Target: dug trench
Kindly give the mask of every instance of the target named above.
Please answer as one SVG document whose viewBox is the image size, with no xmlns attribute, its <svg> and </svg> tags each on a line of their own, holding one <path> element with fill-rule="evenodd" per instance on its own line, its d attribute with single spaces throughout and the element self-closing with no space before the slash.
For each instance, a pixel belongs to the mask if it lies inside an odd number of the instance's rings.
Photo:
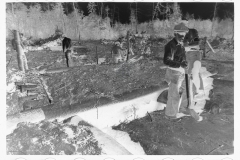
<svg viewBox="0 0 240 160">
<path fill-rule="evenodd" d="M 201 122 L 196 122 L 190 117 L 185 117 L 176 121 L 169 121 L 164 118 L 164 111 L 153 111 L 157 108 L 145 110 L 145 114 L 140 117 L 134 117 L 136 106 L 126 106 L 126 108 L 130 107 L 131 113 L 125 116 L 131 116 L 131 122 L 124 122 L 124 116 L 121 122 L 114 122 L 108 126 L 115 125 L 114 129 L 126 132 L 130 135 L 132 141 L 139 142 L 146 154 L 166 154 L 170 155 L 183 154 L 233 154 L 233 143 L 234 137 L 233 133 L 234 127 L 233 91 L 234 87 L 233 76 L 233 62 L 224 62 L 203 60 L 202 65 L 206 67 L 208 71 L 219 73 L 214 76 L 214 83 L 213 94 L 210 100 L 205 104 L 206 112 L 202 113 L 204 120 Z M 78 66 L 71 69 L 66 72 L 53 74 L 49 77 L 45 77 L 49 89 L 53 98 L 53 104 L 44 106 L 40 112 L 31 115 L 39 118 L 38 121 L 46 119 L 46 120 L 61 116 L 66 118 L 86 108 L 93 108 L 97 101 L 99 106 L 112 103 L 116 100 L 121 102 L 137 98 L 151 93 L 155 91 L 153 98 L 157 98 L 161 90 L 167 88 L 166 84 L 163 85 L 165 70 L 159 68 L 163 65 L 161 59 L 155 60 L 145 59 L 133 64 L 123 64 L 111 66 L 103 65 Z M 57 59 L 59 53 L 50 54 L 48 53 L 30 53 L 28 59 L 39 57 L 34 61 L 29 64 L 35 67 L 44 61 L 44 65 Z M 40 108 L 33 108 L 33 110 L 17 113 L 17 116 L 9 116 L 8 119 L 16 124 L 22 120 L 22 116 L 33 113 L 32 111 L 36 111 Z M 158 105 L 162 110 L 162 106 L 150 100 L 145 101 L 142 105 L 146 107 Z M 64 67 L 62 61 L 56 61 L 58 62 L 49 68 Z M 14 56 L 9 66 L 16 68 L 16 60 Z M 95 106 L 94 111 L 95 119 L 98 120 L 97 107 Z M 138 99 L 135 103 L 142 103 Z M 91 116 L 90 112 L 84 116 Z M 30 115 L 27 121 L 32 120 Z M 42 104 L 47 104 L 45 99 Z M 87 101 L 81 101 L 84 97 Z M 44 113 L 43 117 L 38 114 Z M 46 58 L 40 61 L 39 58 Z M 77 106 L 81 105 L 80 110 Z M 30 78 L 29 81 L 35 80 Z M 80 78 L 83 82 L 79 81 Z"/>
</svg>

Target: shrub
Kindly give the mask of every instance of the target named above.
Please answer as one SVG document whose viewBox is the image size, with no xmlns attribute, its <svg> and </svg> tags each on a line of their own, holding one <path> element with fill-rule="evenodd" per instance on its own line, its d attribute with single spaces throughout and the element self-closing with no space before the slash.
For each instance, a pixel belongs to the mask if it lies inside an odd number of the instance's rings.
<svg viewBox="0 0 240 160">
<path fill-rule="evenodd" d="M 32 37 L 34 39 L 47 38 L 54 34 L 56 30 L 60 30 L 67 36 L 70 38 L 75 39 L 87 40 L 92 39 L 92 40 L 107 39 L 116 39 L 121 36 L 126 36 L 128 29 L 134 33 L 135 33 L 135 27 L 132 28 L 132 24 L 124 24 L 116 23 L 112 28 L 110 24 L 110 19 L 107 17 L 104 19 L 92 12 L 89 16 L 84 16 L 81 12 L 77 12 L 77 10 L 71 14 L 65 15 L 61 3 L 57 3 L 52 10 L 42 11 L 39 5 L 35 5 L 28 8 L 21 3 L 15 3 L 14 9 L 14 13 L 8 9 L 6 16 L 7 38 L 12 38 L 11 30 L 15 29 L 19 31 L 28 37 Z M 234 22 L 230 19 L 226 19 L 221 21 L 215 20 L 214 21 L 208 20 L 200 20 L 190 19 L 188 23 L 188 27 L 198 29 L 200 37 L 208 36 L 219 36 L 225 38 L 232 38 L 233 34 L 234 34 L 233 29 Z M 149 22 L 140 23 L 137 27 L 139 32 L 145 31 L 149 34 L 153 35 L 157 37 L 167 37 L 173 34 L 174 21 L 172 19 L 168 20 L 161 20 L 157 19 Z"/>
</svg>

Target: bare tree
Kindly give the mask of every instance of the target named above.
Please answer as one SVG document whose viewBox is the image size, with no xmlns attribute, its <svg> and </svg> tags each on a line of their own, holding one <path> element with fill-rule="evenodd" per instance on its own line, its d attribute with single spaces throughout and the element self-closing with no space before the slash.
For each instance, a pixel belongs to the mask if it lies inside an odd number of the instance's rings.
<svg viewBox="0 0 240 160">
<path fill-rule="evenodd" d="M 212 23 L 211 36 L 212 37 L 213 28 L 214 26 L 214 22 L 216 14 L 217 7 L 217 3 L 216 2 L 214 9 L 214 14 L 212 19 Z"/>
<path fill-rule="evenodd" d="M 130 17 L 131 29 L 133 28 L 133 24 L 137 23 L 136 22 L 136 19 L 135 12 L 133 8 L 131 8 L 130 13 Z"/>
<path fill-rule="evenodd" d="M 101 1 L 101 12 L 100 12 L 102 19 L 103 17 L 103 11 L 104 5 Z"/>
<path fill-rule="evenodd" d="M 78 17 L 78 12 L 74 4 L 74 2 L 72 3 L 73 5 L 73 12 L 74 12 L 77 25 L 76 32 L 78 34 L 79 40 L 80 42 L 80 29 Z"/>
<path fill-rule="evenodd" d="M 110 10 L 108 6 L 107 7 L 106 5 L 105 10 L 106 17 L 109 17 L 109 10 Z"/>
<path fill-rule="evenodd" d="M 96 4 L 93 2 L 89 2 L 87 7 L 88 9 L 88 13 L 91 14 L 96 14 Z"/>
<path fill-rule="evenodd" d="M 138 19 L 137 12 L 138 12 L 137 5 L 137 1 L 136 3 L 136 7 L 135 11 L 136 11 L 135 15 L 136 19 L 135 17 L 136 21 L 136 33 L 138 33 L 137 27 L 138 23 Z"/>
<path fill-rule="evenodd" d="M 14 3 L 11 3 L 12 14 L 14 14 Z"/>
</svg>

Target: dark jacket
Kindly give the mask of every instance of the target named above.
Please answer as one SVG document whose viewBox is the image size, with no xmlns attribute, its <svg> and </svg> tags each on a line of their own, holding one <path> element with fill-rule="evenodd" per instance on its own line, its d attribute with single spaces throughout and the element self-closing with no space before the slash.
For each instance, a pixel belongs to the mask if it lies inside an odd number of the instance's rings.
<svg viewBox="0 0 240 160">
<path fill-rule="evenodd" d="M 175 38 L 174 38 L 166 44 L 164 50 L 164 58 L 163 60 L 164 64 L 169 66 L 170 67 L 175 68 L 179 68 L 181 63 L 185 61 L 186 62 L 185 48 L 181 45 L 179 44 Z"/>
</svg>

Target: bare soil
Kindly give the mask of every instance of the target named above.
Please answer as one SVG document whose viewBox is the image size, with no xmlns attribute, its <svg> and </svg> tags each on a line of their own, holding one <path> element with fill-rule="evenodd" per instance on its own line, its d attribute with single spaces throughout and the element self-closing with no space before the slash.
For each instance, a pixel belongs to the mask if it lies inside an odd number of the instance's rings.
<svg viewBox="0 0 240 160">
<path fill-rule="evenodd" d="M 234 138 L 234 101 L 233 97 L 234 87 L 234 73 L 233 50 L 230 56 L 221 54 L 214 57 L 212 52 L 208 52 L 206 59 L 202 61 L 202 65 L 206 67 L 209 72 L 219 72 L 214 77 L 214 83 L 213 96 L 207 103 L 205 107 L 206 111 L 202 115 L 205 119 L 201 122 L 196 122 L 190 117 L 185 117 L 179 120 L 167 120 L 164 116 L 164 111 L 156 111 L 142 118 L 133 121 L 127 124 L 123 123 L 113 128 L 115 129 L 127 132 L 133 141 L 140 143 L 147 155 L 207 155 L 213 154 L 217 155 L 228 154 L 233 154 L 234 150 L 233 144 Z M 113 66 L 121 70 L 114 80 L 114 88 L 119 83 L 119 89 L 114 92 L 114 89 L 111 94 L 117 94 L 132 90 L 149 86 L 153 86 L 160 85 L 163 79 L 165 70 L 159 68 L 163 65 L 162 61 L 163 53 L 163 45 L 151 46 L 152 55 L 146 56 L 141 60 L 132 64 L 121 64 Z M 38 67 L 39 70 L 43 68 L 57 68 L 66 66 L 63 53 L 59 51 L 39 51 L 37 52 L 30 52 L 26 54 L 28 61 L 29 68 L 34 68 Z M 86 48 L 77 50 L 79 55 L 87 55 L 87 59 L 82 63 L 91 63 L 96 61 L 96 45 L 99 57 L 106 57 L 110 55 L 110 51 L 111 45 L 101 45 L 99 41 L 87 41 L 82 43 Z M 94 68 L 92 73 L 84 79 L 92 79 L 92 81 L 97 81 L 96 86 L 90 86 L 93 88 L 100 88 L 97 86 L 105 86 L 104 81 L 98 77 L 101 76 L 111 77 L 113 73 L 107 71 L 104 75 L 92 76 L 101 72 L 94 72 Z M 7 52 L 7 69 L 17 69 L 17 61 L 15 52 Z M 56 79 L 61 79 L 60 75 L 55 74 Z M 104 70 L 104 66 L 99 68 Z M 104 91 L 95 91 L 100 93 Z M 78 72 L 82 74 L 84 72 Z"/>
</svg>

